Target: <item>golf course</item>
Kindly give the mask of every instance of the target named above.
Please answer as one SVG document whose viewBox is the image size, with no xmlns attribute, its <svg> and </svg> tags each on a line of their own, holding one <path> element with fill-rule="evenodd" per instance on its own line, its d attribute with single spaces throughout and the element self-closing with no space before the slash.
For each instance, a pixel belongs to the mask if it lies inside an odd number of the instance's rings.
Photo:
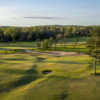
<svg viewBox="0 0 100 100">
<path fill-rule="evenodd" d="M 0 100 L 100 100 L 100 0 L 0 0 Z"/>
<path fill-rule="evenodd" d="M 34 49 L 33 44 L 35 43 L 31 42 L 21 42 L 19 43 L 1 43 L 0 46 L 0 100 L 99 100 L 100 98 L 99 94 L 100 90 L 100 74 L 99 76 L 100 70 L 100 66 L 98 63 L 97 68 L 97 73 L 99 73 L 95 76 L 94 77 L 93 58 L 87 54 L 83 53 L 75 52 L 61 51 L 47 50 L 43 51 Z M 81 43 L 81 49 L 86 47 L 84 47 Z M 78 44 L 76 48 L 80 47 Z M 71 46 L 68 48 L 72 50 Z M 60 47 L 58 43 L 57 47 Z M 65 48 L 64 48 L 64 49 L 68 50 Z"/>
</svg>

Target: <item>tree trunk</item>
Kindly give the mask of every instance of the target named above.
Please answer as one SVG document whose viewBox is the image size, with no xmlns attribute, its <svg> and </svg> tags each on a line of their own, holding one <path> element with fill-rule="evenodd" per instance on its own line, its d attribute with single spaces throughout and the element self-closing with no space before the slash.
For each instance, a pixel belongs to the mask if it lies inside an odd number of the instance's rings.
<svg viewBox="0 0 100 100">
<path fill-rule="evenodd" d="M 94 75 L 96 75 L 96 57 L 94 60 Z"/>
<path fill-rule="evenodd" d="M 54 47 L 56 51 L 56 41 L 55 43 L 55 47 Z"/>
</svg>

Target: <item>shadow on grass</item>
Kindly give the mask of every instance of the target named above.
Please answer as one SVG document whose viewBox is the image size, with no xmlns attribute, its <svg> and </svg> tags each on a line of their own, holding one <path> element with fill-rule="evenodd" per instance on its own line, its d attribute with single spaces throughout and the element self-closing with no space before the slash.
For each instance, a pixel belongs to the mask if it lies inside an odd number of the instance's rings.
<svg viewBox="0 0 100 100">
<path fill-rule="evenodd" d="M 93 74 L 96 76 L 100 76 L 100 73 L 95 73 L 97 74 Z"/>
<path fill-rule="evenodd" d="M 55 100 L 65 100 L 68 96 L 67 92 L 65 91 L 60 94 L 58 95 L 55 95 Z"/>
<path fill-rule="evenodd" d="M 56 63 L 69 64 L 90 64 L 92 63 L 84 62 L 80 62 L 68 61 L 45 61 L 43 62 L 50 63 Z"/>
<path fill-rule="evenodd" d="M 20 79 L 13 83 L 14 88 L 18 87 L 19 86 L 25 85 L 37 79 L 39 76 L 37 69 L 37 68 L 36 64 L 35 66 L 33 66 L 30 70 L 26 71 L 25 75 Z"/>
<path fill-rule="evenodd" d="M 91 75 L 96 76 L 98 76 L 99 78 L 100 74 L 100 73 L 96 73 L 95 75 L 95 73 L 91 73 Z"/>
<path fill-rule="evenodd" d="M 21 58 L 23 59 L 19 58 L 6 58 L 2 59 L 5 60 L 9 61 L 7 60 L 12 61 L 25 61 L 27 59 Z"/>
<path fill-rule="evenodd" d="M 37 70 L 37 66 L 35 65 L 33 66 L 32 67 L 32 68 L 28 70 L 24 73 L 24 76 L 19 79 L 16 80 L 16 81 L 3 84 L 0 86 L 0 93 L 5 92 L 7 92 L 13 89 L 27 84 L 31 82 L 37 80 L 35 79 L 39 78 L 39 74 Z"/>
<path fill-rule="evenodd" d="M 58 84 L 57 83 L 55 87 L 58 86 L 60 88 L 61 91 L 60 91 L 60 93 L 57 92 L 56 94 L 54 95 L 54 99 L 53 100 L 65 100 L 66 99 L 67 100 L 67 98 L 69 94 L 67 90 L 67 86 L 65 86 L 62 82 L 65 81 L 67 82 L 68 78 L 63 76 L 56 76 L 56 75 L 49 76 L 49 81 L 51 79 L 51 80 L 54 80 L 55 82 L 59 82 Z M 61 82 L 61 83 L 60 83 Z M 60 84 L 59 83 L 60 83 Z M 61 87 L 60 87 L 61 86 Z M 58 90 L 59 90 L 59 89 Z"/>
<path fill-rule="evenodd" d="M 36 58 L 36 62 L 43 62 L 45 59 L 46 58 L 38 57 Z"/>
<path fill-rule="evenodd" d="M 26 74 L 26 71 L 17 69 L 16 70 L 14 69 L 3 69 L 5 70 L 0 70 L 0 72 L 3 72 L 9 74 L 17 74 L 15 75 L 22 74 Z"/>
</svg>

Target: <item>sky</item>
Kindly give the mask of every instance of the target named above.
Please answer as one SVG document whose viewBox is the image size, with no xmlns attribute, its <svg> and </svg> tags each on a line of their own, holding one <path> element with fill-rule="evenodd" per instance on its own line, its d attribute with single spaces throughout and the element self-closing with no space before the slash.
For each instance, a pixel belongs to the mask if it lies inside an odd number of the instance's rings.
<svg viewBox="0 0 100 100">
<path fill-rule="evenodd" d="M 0 0 L 0 26 L 27 26 L 44 25 L 100 25 L 100 0 Z"/>
</svg>

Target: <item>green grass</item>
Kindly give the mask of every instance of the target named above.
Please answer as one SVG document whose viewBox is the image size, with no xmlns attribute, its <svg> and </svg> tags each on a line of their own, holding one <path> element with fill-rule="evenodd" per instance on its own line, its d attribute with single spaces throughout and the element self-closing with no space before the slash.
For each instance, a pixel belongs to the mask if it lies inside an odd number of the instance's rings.
<svg viewBox="0 0 100 100">
<path fill-rule="evenodd" d="M 100 81 L 95 77 L 91 76 L 90 73 L 92 73 L 93 70 L 89 70 L 90 58 L 90 57 L 86 55 L 82 56 L 77 56 L 77 59 L 75 56 L 59 57 L 55 57 L 43 55 L 38 55 L 37 57 L 35 56 L 23 54 L 19 54 L 13 55 L 1 55 L 0 59 L 4 62 L 0 67 L 0 94 L 1 100 L 39 100 L 41 96 L 41 100 L 75 100 L 79 99 L 82 100 L 85 98 L 88 100 L 87 98 L 91 98 L 91 100 L 93 100 L 92 97 L 93 96 L 94 97 L 98 95 L 98 93 L 96 92 L 95 88 L 100 88 L 100 87 L 95 85 L 96 80 L 98 82 Z M 52 73 L 51 73 L 47 75 L 43 75 L 42 71 L 44 71 L 45 70 L 52 70 Z M 97 93 L 97 94 L 94 95 L 94 93 Z M 22 59 L 24 60 L 19 60 Z M 87 94 L 86 92 L 87 90 Z"/>
<path fill-rule="evenodd" d="M 12 54 L 4 54 L 0 55 L 0 100 L 99 100 L 100 98 L 100 94 L 99 96 L 100 90 L 100 78 L 99 73 L 97 77 L 93 75 L 93 69 L 92 58 L 87 55 L 71 56 L 58 57 L 47 55 L 32 54 L 22 53 L 16 52 L 18 53 Z M 42 73 L 44 72 L 42 71 L 48 70 L 53 71 L 47 75 Z M 24 48 L 22 47 L 18 47 L 18 45 L 17 43 L 17 47 L 9 47 L 9 49 L 15 48 L 14 49 L 18 48 L 19 49 Z M 100 73 L 100 65 L 98 65 L 97 68 L 97 72 Z M 2 45 L 1 48 L 3 48 Z M 29 50 L 31 48 L 30 46 Z"/>
<path fill-rule="evenodd" d="M 9 42 L 8 43 L 2 42 L 4 43 L 0 43 L 0 54 L 6 54 L 17 53 L 21 53 L 19 52 L 24 53 L 26 49 L 27 50 L 28 48 L 28 50 L 43 51 L 60 51 L 75 52 L 88 53 L 89 49 L 87 48 L 86 43 L 83 42 L 76 44 L 73 42 L 66 42 L 65 46 L 63 43 L 57 43 L 56 48 L 55 47 L 49 48 L 45 50 L 41 48 L 37 48 L 36 46 L 36 42 L 15 42 L 17 43 Z"/>
</svg>

